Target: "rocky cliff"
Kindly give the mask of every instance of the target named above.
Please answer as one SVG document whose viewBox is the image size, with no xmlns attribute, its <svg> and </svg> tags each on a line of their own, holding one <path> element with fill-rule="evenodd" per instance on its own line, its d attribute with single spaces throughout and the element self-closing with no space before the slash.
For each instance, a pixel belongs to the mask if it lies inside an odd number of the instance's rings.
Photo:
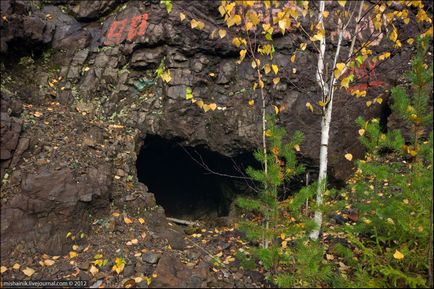
<svg viewBox="0 0 434 289">
<path fill-rule="evenodd" d="M 141 196 L 145 207 L 156 206 L 151 196 L 137 181 L 135 163 L 142 138 L 149 134 L 158 135 L 168 139 L 175 138 L 188 145 L 204 145 L 211 150 L 230 156 L 256 149 L 260 144 L 260 101 L 250 106 L 247 101 L 258 96 L 251 88 L 256 76 L 247 61 L 237 66 L 239 50 L 231 44 L 231 37 L 213 38 L 209 35 L 224 24 L 217 11 L 218 2 L 212 1 L 173 1 L 173 10 L 169 15 L 159 1 L 68 1 L 64 0 L 42 1 L 1 0 L 1 49 L 2 71 L 1 148 L 2 204 L 2 255 L 11 253 L 17 241 L 34 242 L 39 249 L 57 254 L 65 251 L 65 236 L 71 229 L 88 231 L 90 217 L 107 210 L 111 200 L 119 204 Z M 299 128 L 306 134 L 299 156 L 314 167 L 318 161 L 320 120 L 318 113 L 311 113 L 304 105 L 319 93 L 314 78 L 317 58 L 313 50 L 299 55 L 291 71 L 284 71 L 290 62 L 290 57 L 304 40 L 302 35 L 290 34 L 275 38 L 275 59 L 283 73 L 279 84 L 267 90 L 269 113 L 274 111 L 273 104 L 284 108 L 278 115 L 279 121 L 290 133 Z M 341 90 L 336 98 L 331 131 L 330 172 L 335 178 L 344 179 L 351 173 L 352 163 L 344 159 L 345 153 L 350 152 L 357 157 L 362 155 L 363 151 L 357 140 L 357 129 L 354 121 L 357 116 L 378 117 L 386 124 L 388 109 L 388 94 L 382 93 L 383 103 L 366 107 L 366 101 L 377 97 L 384 88 L 370 88 L 367 98 L 357 98 Z M 377 81 L 387 86 L 397 84 L 409 60 L 410 48 L 404 48 L 394 52 L 386 65 L 370 66 L 359 73 L 369 78 L 364 85 Z M 189 86 L 194 97 L 208 103 L 217 103 L 218 109 L 206 112 L 184 98 Z M 165 83 L 155 76 L 155 71 L 162 63 L 171 73 L 171 82 Z M 189 21 L 179 19 L 180 10 L 190 19 L 199 19 L 206 24 L 203 30 L 192 29 Z M 407 27 L 400 37 L 414 33 L 416 27 Z M 374 48 L 384 52 L 390 48 L 379 45 Z M 269 85 L 272 78 L 265 78 Z"/>
</svg>

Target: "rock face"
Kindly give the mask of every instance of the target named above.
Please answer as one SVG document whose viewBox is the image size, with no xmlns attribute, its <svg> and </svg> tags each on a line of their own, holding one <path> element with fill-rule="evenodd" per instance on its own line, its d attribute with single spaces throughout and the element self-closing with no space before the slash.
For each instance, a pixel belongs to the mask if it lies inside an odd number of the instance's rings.
<svg viewBox="0 0 434 289">
<path fill-rule="evenodd" d="M 65 88 L 58 97 L 65 103 L 71 103 L 78 95 L 83 99 L 96 102 L 100 108 L 99 112 L 107 117 L 122 113 L 128 114 L 127 124 L 140 130 L 142 135 L 156 134 L 169 138 L 179 137 L 189 145 L 204 144 L 213 150 L 229 156 L 243 151 L 256 149 L 260 143 L 260 100 L 252 107 L 246 104 L 251 99 L 258 99 L 258 92 L 250 89 L 256 78 L 248 60 L 239 66 L 234 63 L 238 58 L 238 49 L 231 44 L 231 32 L 223 39 L 210 37 L 211 32 L 222 27 L 218 25 L 217 3 L 203 3 L 196 1 L 187 5 L 180 1 L 175 1 L 172 13 L 168 14 L 158 1 L 133 1 L 126 3 L 114 1 L 77 1 L 69 5 L 45 6 L 35 12 L 32 19 L 15 11 L 24 9 L 19 1 L 6 1 L 2 9 L 13 20 L 2 24 L 7 33 L 2 38 L 2 52 L 15 50 L 14 44 L 28 35 L 33 35 L 25 43 L 51 43 L 52 47 L 60 49 L 52 61 L 61 67 L 59 74 L 63 79 L 60 85 Z M 279 121 L 291 132 L 301 128 L 305 134 L 301 155 L 315 163 L 318 158 L 319 140 L 319 115 L 306 110 L 305 103 L 314 99 L 319 93 L 314 77 L 317 57 L 313 52 L 299 53 L 293 69 L 282 74 L 280 84 L 266 91 L 269 113 L 274 112 L 273 105 L 285 108 L 279 115 Z M 342 157 L 347 151 L 357 156 L 363 154 L 356 138 L 357 132 L 354 119 L 361 114 L 368 118 L 380 115 L 382 107 L 377 105 L 366 110 L 365 99 L 358 99 L 340 90 L 336 98 L 331 132 L 329 162 L 331 171 L 337 178 L 345 178 L 351 171 L 351 164 Z M 293 34 L 283 37 L 276 34 L 274 58 L 280 69 L 290 66 L 290 57 L 304 40 L 301 35 Z M 387 68 L 396 67 L 394 73 L 383 74 L 385 78 L 378 81 L 387 85 L 396 83 L 396 75 L 403 71 L 405 67 L 397 64 L 408 58 L 408 51 L 404 50 L 390 61 Z M 223 109 L 206 113 L 198 107 L 185 100 L 185 93 L 189 86 L 195 98 L 206 103 L 215 103 Z M 161 64 L 171 72 L 171 82 L 165 83 L 154 76 L 155 69 Z M 191 29 L 189 20 L 193 18 L 205 21 L 205 30 Z M 379 65 L 370 77 L 375 78 L 387 69 Z M 20 22 L 35 21 L 30 30 Z M 186 20 L 180 22 L 179 15 L 180 10 L 187 16 Z M 271 84 L 273 78 L 267 76 L 264 83 Z M 377 91 L 373 88 L 369 95 L 377 96 Z M 150 95 L 145 91 L 150 87 L 154 90 Z M 70 11 L 76 18 L 61 12 Z M 89 22 L 98 18 L 100 23 Z"/>
<path fill-rule="evenodd" d="M 173 1 L 173 11 L 169 15 L 159 0 L 137 1 L 112 0 L 106 1 L 35 1 L 3 0 L 1 4 L 0 30 L 1 34 L 2 85 L 1 140 L 1 177 L 7 172 L 14 172 L 15 181 L 5 188 L 14 193 L 2 200 L 2 253 L 19 240 L 33 240 L 41 250 L 63 250 L 65 233 L 72 228 L 85 228 L 89 213 L 96 209 L 106 207 L 115 188 L 120 192 L 131 189 L 131 184 L 119 183 L 115 180 L 136 179 L 135 162 L 140 146 L 140 139 L 148 134 L 155 134 L 167 138 L 175 138 L 187 145 L 204 145 L 214 151 L 230 156 L 256 149 L 260 144 L 260 104 L 258 92 L 251 89 L 256 76 L 247 60 L 237 66 L 239 50 L 231 44 L 231 30 L 224 39 L 210 37 L 213 31 L 224 26 L 217 11 L 218 1 Z M 304 40 L 302 35 L 288 34 L 283 37 L 276 35 L 274 61 L 280 68 L 280 83 L 272 87 L 272 77 L 265 77 L 268 112 L 274 113 L 274 105 L 283 108 L 278 116 L 280 124 L 286 127 L 290 134 L 300 128 L 305 134 L 305 140 L 301 148 L 301 157 L 313 164 L 317 163 L 319 148 L 320 116 L 306 109 L 305 104 L 320 93 L 314 79 L 317 54 L 307 51 L 298 55 L 295 64 L 290 63 L 290 58 Z M 330 171 L 336 178 L 344 178 L 351 173 L 352 163 L 344 160 L 344 154 L 350 151 L 356 158 L 364 152 L 358 143 L 355 118 L 361 114 L 367 118 L 381 115 L 381 111 L 387 106 L 387 95 L 383 95 L 384 103 L 366 109 L 366 99 L 357 99 L 345 92 L 339 91 L 336 98 L 331 130 L 329 159 Z M 44 119 L 56 133 L 56 141 L 62 144 L 52 148 L 38 137 L 47 132 L 42 128 L 34 138 L 29 131 L 22 138 L 22 121 L 11 103 L 8 109 L 2 109 L 6 91 L 13 91 L 15 97 L 30 105 L 53 102 L 60 103 L 67 112 L 58 115 L 60 119 L 69 113 L 68 128 L 55 127 L 59 119 Z M 392 57 L 386 67 L 380 65 L 368 77 L 385 76 L 379 80 L 390 86 L 399 81 L 396 76 L 406 69 L 410 51 L 404 49 Z M 185 98 L 187 88 L 191 88 L 194 98 L 205 103 L 216 103 L 218 110 L 205 112 Z M 36 164 L 39 169 L 33 170 L 21 156 L 28 148 L 39 157 Z M 171 81 L 167 84 L 155 75 L 155 70 L 161 66 L 170 71 Z M 189 21 L 194 18 L 205 22 L 204 30 L 192 29 Z M 97 123 L 121 123 L 117 127 L 91 128 Z M 33 116 L 26 115 L 25 123 L 32 127 L 32 122 L 39 117 L 36 110 Z M 58 157 L 47 166 L 47 155 L 53 155 L 55 149 Z M 151 206 L 156 201 L 147 195 L 142 195 Z M 170 261 L 169 257 L 162 256 L 159 265 Z M 403 38 L 416 28 L 406 27 Z M 132 202 L 137 196 L 131 193 L 125 200 Z M 378 90 L 370 89 L 369 95 L 376 98 Z M 180 10 L 187 16 L 183 22 L 179 17 Z M 257 100 L 253 106 L 247 105 L 250 99 Z M 114 131 L 120 127 L 125 129 L 124 134 Z M 111 133 L 110 141 L 104 137 L 104 133 Z M 21 173 L 20 167 L 26 167 L 29 172 Z M 112 186 L 112 171 L 117 173 Z M 88 124 L 84 125 L 83 118 L 91 119 Z M 72 157 L 67 156 L 72 150 L 76 154 Z M 175 282 L 166 285 L 183 286 Z M 293 70 L 284 71 L 290 64 Z M 78 156 L 85 164 L 77 163 Z M 67 146 L 73 140 L 75 146 Z"/>
<path fill-rule="evenodd" d="M 89 213 L 107 207 L 109 200 L 110 174 L 109 167 L 90 168 L 86 177 L 79 183 L 73 180 L 72 172 L 66 169 L 55 172 L 47 170 L 30 175 L 24 176 L 21 188 L 21 193 L 13 197 L 6 206 L 2 207 L 1 220 L 2 248 L 11 248 L 17 240 L 21 239 L 27 242 L 34 242 L 34 246 L 40 250 L 55 255 L 66 253 L 65 235 L 70 231 L 82 232 L 87 231 L 89 222 Z"/>
</svg>

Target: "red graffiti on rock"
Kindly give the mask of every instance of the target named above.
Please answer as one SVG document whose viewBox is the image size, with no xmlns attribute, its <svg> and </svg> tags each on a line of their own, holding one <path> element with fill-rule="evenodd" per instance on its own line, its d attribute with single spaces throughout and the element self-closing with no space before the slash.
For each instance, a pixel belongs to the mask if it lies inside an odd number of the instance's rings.
<svg viewBox="0 0 434 289">
<path fill-rule="evenodd" d="M 131 18 L 128 17 L 124 19 L 120 20 L 116 20 L 112 22 L 107 32 L 106 38 L 104 42 L 105 45 L 116 45 L 120 43 L 126 39 L 131 41 L 138 36 L 143 36 L 146 31 L 148 24 L 148 13 L 143 13 L 145 14 L 134 16 Z"/>
</svg>

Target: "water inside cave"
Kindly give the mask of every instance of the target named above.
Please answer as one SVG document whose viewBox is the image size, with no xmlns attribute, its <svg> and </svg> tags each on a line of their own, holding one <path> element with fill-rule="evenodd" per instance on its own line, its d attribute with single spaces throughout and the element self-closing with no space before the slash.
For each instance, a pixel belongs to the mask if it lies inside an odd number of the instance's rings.
<svg viewBox="0 0 434 289">
<path fill-rule="evenodd" d="M 149 189 L 155 196 L 157 203 L 164 208 L 167 216 L 189 220 L 203 219 L 221 216 L 227 216 L 230 212 L 231 204 L 236 196 L 253 193 L 243 174 L 246 167 L 251 166 L 259 167 L 251 152 L 245 152 L 231 158 L 212 151 L 203 146 L 194 147 L 181 145 L 181 139 L 165 139 L 157 135 L 146 135 L 136 163 L 139 181 L 147 185 Z M 223 175 L 233 176 L 228 177 Z"/>
</svg>

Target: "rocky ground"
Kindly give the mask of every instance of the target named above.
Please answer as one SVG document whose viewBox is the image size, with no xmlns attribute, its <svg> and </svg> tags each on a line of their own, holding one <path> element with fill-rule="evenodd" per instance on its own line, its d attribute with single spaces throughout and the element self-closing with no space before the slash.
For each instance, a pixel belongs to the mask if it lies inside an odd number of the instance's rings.
<svg viewBox="0 0 434 289">
<path fill-rule="evenodd" d="M 4 98 L 2 102 L 2 132 L 15 131 L 18 139 L 12 152 L 19 153 L 22 160 L 12 172 L 5 170 L 2 187 L 2 204 L 13 204 L 2 211 L 2 229 L 5 234 L 19 234 L 27 230 L 31 231 L 34 225 L 67 214 L 73 218 L 75 213 L 79 214 L 75 223 L 58 223 L 35 236 L 27 238 L 17 244 L 11 244 L 6 251 L 2 249 L 2 280 L 86 280 L 95 287 L 262 287 L 267 285 L 260 271 L 243 271 L 234 257 L 238 249 L 246 245 L 234 225 L 218 226 L 202 223 L 201 227 L 181 226 L 167 221 L 163 209 L 155 203 L 154 196 L 148 192 L 145 185 L 135 182 L 124 169 L 105 168 L 101 163 L 115 161 L 134 148 L 134 132 L 128 131 L 123 124 L 97 121 L 83 109 L 72 110 L 52 99 L 41 100 L 39 105 L 23 103 L 17 100 Z M 80 184 L 80 178 L 96 167 L 100 168 L 95 173 L 96 179 L 92 190 L 99 190 L 100 195 L 94 191 L 90 195 L 78 187 L 78 197 L 71 199 L 69 186 Z M 30 223 L 16 224 L 8 223 L 15 208 L 23 207 L 29 214 L 22 217 Z M 38 194 L 40 198 L 53 199 L 51 205 L 37 203 L 31 194 Z M 124 262 L 124 266 L 118 274 L 113 268 L 118 258 Z M 47 240 L 48 245 L 42 247 L 40 240 L 33 240 L 41 236 Z M 110 193 L 102 187 L 112 185 Z M 87 212 L 90 216 L 81 216 Z M 83 204 L 89 205 L 82 209 Z"/>
</svg>

